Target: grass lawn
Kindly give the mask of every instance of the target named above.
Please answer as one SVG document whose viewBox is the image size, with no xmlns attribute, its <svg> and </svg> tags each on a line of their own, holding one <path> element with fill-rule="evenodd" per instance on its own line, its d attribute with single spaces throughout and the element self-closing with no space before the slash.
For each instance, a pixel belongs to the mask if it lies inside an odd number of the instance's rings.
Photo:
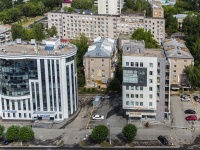
<svg viewBox="0 0 200 150">
<path fill-rule="evenodd" d="M 37 16 L 33 18 L 27 18 L 28 20 L 24 22 L 22 20 L 22 26 L 27 27 L 31 24 L 32 24 L 36 21 L 39 20 L 45 16 Z"/>
</svg>

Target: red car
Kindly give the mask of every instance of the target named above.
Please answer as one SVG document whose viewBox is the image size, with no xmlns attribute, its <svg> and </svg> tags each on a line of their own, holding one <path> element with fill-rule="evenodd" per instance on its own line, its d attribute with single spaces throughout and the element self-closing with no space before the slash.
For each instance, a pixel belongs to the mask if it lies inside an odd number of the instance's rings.
<svg viewBox="0 0 200 150">
<path fill-rule="evenodd" d="M 190 115 L 185 118 L 187 121 L 196 121 L 197 120 L 197 116 L 195 115 Z"/>
</svg>

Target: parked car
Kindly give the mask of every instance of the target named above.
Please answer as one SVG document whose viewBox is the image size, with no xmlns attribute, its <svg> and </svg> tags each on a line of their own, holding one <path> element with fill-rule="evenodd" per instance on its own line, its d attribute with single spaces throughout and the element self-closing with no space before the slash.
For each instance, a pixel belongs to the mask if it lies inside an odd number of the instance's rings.
<svg viewBox="0 0 200 150">
<path fill-rule="evenodd" d="M 200 97 L 196 96 L 193 97 L 193 98 L 196 102 L 200 102 Z"/>
<path fill-rule="evenodd" d="M 190 98 L 188 97 L 184 97 L 186 98 L 181 98 L 181 101 L 185 102 L 190 101 Z"/>
<path fill-rule="evenodd" d="M 13 140 L 5 140 L 4 143 L 4 145 L 7 145 L 13 142 Z"/>
<path fill-rule="evenodd" d="M 163 145 L 167 145 L 169 143 L 167 139 L 165 139 L 167 138 L 161 135 L 157 137 L 159 138 L 158 139 Z"/>
<path fill-rule="evenodd" d="M 104 119 L 104 116 L 102 115 L 93 115 L 92 118 L 94 120 L 100 120 Z"/>
<path fill-rule="evenodd" d="M 184 94 L 179 97 L 184 98 L 186 97 L 191 98 L 189 94 Z"/>
<path fill-rule="evenodd" d="M 196 112 L 195 111 L 191 109 L 188 109 L 184 111 L 186 115 L 187 114 L 196 114 Z"/>
<path fill-rule="evenodd" d="M 197 116 L 195 115 L 189 115 L 191 116 L 187 116 L 185 119 L 188 121 L 196 121 L 197 120 Z"/>
</svg>

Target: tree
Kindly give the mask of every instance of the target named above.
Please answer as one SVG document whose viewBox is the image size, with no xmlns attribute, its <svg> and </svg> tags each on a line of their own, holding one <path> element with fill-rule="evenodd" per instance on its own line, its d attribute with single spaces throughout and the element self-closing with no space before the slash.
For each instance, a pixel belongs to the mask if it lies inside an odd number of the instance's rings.
<svg viewBox="0 0 200 150">
<path fill-rule="evenodd" d="M 110 89 L 116 91 L 114 90 L 118 90 L 120 87 L 120 82 L 118 78 L 114 78 L 114 79 L 110 81 L 109 86 Z"/>
<path fill-rule="evenodd" d="M 83 71 L 84 73 L 83 61 L 83 57 L 87 51 L 88 47 L 89 47 L 88 43 L 88 39 L 84 34 L 80 34 L 80 36 L 73 40 L 72 41 L 71 43 L 75 45 L 76 45 L 77 49 L 78 49 L 76 57 L 77 65 L 78 82 L 79 87 L 83 87 L 85 83 L 85 77 Z"/>
<path fill-rule="evenodd" d="M 9 140 L 15 140 L 19 139 L 19 135 L 20 127 L 17 125 L 14 125 L 10 126 L 7 130 L 6 135 L 6 139 Z"/>
<path fill-rule="evenodd" d="M 57 34 L 57 30 L 55 26 L 50 27 L 52 28 L 46 30 L 48 35 L 51 37 L 58 35 Z"/>
<path fill-rule="evenodd" d="M 92 139 L 98 143 L 100 143 L 104 141 L 107 137 L 109 135 L 109 131 L 107 127 L 104 125 L 98 125 L 93 129 L 92 133 L 91 138 L 92 136 Z"/>
<path fill-rule="evenodd" d="M 37 23 L 36 25 L 35 23 L 33 30 L 34 36 L 37 41 L 42 41 L 45 37 L 45 35 L 43 31 L 43 25 L 41 23 Z"/>
<path fill-rule="evenodd" d="M 21 26 L 23 25 L 17 24 L 13 24 L 11 28 L 11 31 L 13 40 L 18 39 L 16 38 L 20 38 L 25 39 L 25 29 Z"/>
<path fill-rule="evenodd" d="M 127 124 L 127 125 L 123 127 L 122 132 L 124 136 L 127 140 L 128 142 L 132 142 L 134 139 L 137 133 L 137 127 L 135 125 L 131 124 Z"/>
<path fill-rule="evenodd" d="M 31 140 L 34 136 L 34 133 L 31 127 L 27 126 L 23 126 L 22 128 L 21 126 L 19 133 L 19 137 L 21 141 L 27 141 Z"/>
<path fill-rule="evenodd" d="M 91 0 L 73 0 L 71 4 L 72 7 L 78 9 L 84 9 L 82 10 L 90 9 L 88 10 L 92 9 L 93 3 L 93 1 Z"/>
<path fill-rule="evenodd" d="M 153 40 L 153 36 L 150 31 L 146 32 L 145 32 L 143 28 L 138 28 L 137 31 L 136 29 L 132 35 L 132 39 L 139 40 L 144 40 L 145 42 L 145 47 L 148 48 L 158 48 L 161 46 L 159 46 L 157 41 L 154 39 Z"/>
<path fill-rule="evenodd" d="M 166 27 L 166 33 L 170 36 L 172 35 L 170 34 L 177 32 L 178 30 L 178 22 L 176 18 L 171 15 L 166 19 L 165 29 Z"/>
<path fill-rule="evenodd" d="M 5 128 L 3 125 L 0 125 L 0 138 L 4 137 L 3 136 L 3 135 Z"/>
<path fill-rule="evenodd" d="M 41 2 L 38 2 L 37 6 L 40 12 L 40 15 L 42 15 L 45 9 L 45 5 L 40 1 Z"/>
</svg>

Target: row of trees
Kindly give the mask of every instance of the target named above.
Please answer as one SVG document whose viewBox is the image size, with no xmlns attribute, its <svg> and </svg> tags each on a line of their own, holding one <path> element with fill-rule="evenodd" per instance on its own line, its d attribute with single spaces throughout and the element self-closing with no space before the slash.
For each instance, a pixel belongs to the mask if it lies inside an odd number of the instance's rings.
<svg viewBox="0 0 200 150">
<path fill-rule="evenodd" d="M 16 24 L 12 25 L 11 31 L 13 39 L 14 40 L 18 38 L 22 38 L 20 39 L 30 41 L 32 39 L 37 39 L 35 40 L 40 41 L 44 39 L 50 37 L 54 37 L 52 36 L 57 35 L 57 31 L 55 26 L 53 26 L 49 29 L 45 29 L 41 23 L 38 23 L 32 26 L 34 27 L 29 29 L 24 28 L 21 24 Z"/>
<path fill-rule="evenodd" d="M 17 125 L 13 125 L 9 127 L 6 132 L 5 137 L 8 140 L 14 140 L 12 141 L 21 140 L 23 142 L 29 141 L 29 140 L 33 139 L 34 135 L 34 133 L 31 127 L 27 126 L 25 126 L 21 127 Z M 5 128 L 3 125 L 0 125 L 0 137 L 2 138 L 4 134 Z"/>
<path fill-rule="evenodd" d="M 24 1 L 20 1 L 18 0 L 15 4 L 13 8 L 12 5 L 12 1 L 7 2 L 7 0 L 0 0 L 0 21 L 4 23 L 10 23 L 14 22 L 19 21 L 21 20 L 22 16 L 29 17 L 34 17 L 39 15 L 43 15 L 43 13 L 47 12 L 55 7 L 61 6 L 61 0 L 30 0 L 29 2 L 25 3 L 22 2 Z M 1 6 L 2 4 L 2 8 Z"/>
<path fill-rule="evenodd" d="M 94 141 L 98 143 L 103 143 L 101 142 L 105 141 L 109 134 L 109 128 L 108 130 L 107 126 L 103 125 L 97 125 L 93 130 L 91 136 Z M 135 125 L 131 124 L 127 124 L 127 125 L 123 127 L 122 132 L 124 136 L 127 140 L 128 142 L 132 142 L 137 134 L 137 129 Z"/>
<path fill-rule="evenodd" d="M 143 14 L 144 12 L 146 15 L 147 16 L 151 16 L 151 11 L 150 7 L 151 7 L 149 2 L 148 2 L 145 0 L 126 0 L 126 2 L 123 7 L 122 12 L 127 13 L 133 13 L 138 12 Z"/>
</svg>

